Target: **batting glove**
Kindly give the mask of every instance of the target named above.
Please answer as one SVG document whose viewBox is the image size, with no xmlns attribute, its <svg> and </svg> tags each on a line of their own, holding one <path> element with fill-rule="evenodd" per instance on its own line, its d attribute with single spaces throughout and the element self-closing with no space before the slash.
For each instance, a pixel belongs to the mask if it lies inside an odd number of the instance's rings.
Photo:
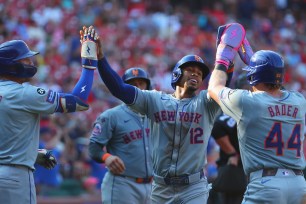
<svg viewBox="0 0 306 204">
<path fill-rule="evenodd" d="M 247 65 L 249 65 L 250 61 L 250 59 L 252 56 L 254 52 L 253 53 L 252 47 L 251 47 L 249 42 L 246 37 L 245 37 L 238 51 L 238 53 L 242 61 Z"/>
<path fill-rule="evenodd" d="M 52 153 L 52 151 L 44 149 L 38 149 L 38 154 L 36 160 L 36 162 L 35 163 L 44 167 L 48 169 L 51 169 L 55 167 L 57 163 L 56 159 Z"/>
<path fill-rule="evenodd" d="M 80 31 L 80 37 L 81 37 L 80 41 L 82 45 L 81 48 L 82 67 L 90 69 L 96 69 L 98 61 L 97 56 L 97 46 L 95 40 L 97 40 L 97 34 L 94 29 L 92 25 L 88 28 L 84 26 L 83 25 L 83 30 Z"/>
<path fill-rule="evenodd" d="M 242 43 L 242 42 L 245 37 L 245 31 L 242 25 L 237 23 L 233 23 L 225 25 L 219 27 L 218 30 L 216 43 L 217 47 L 216 58 L 215 64 L 222 64 L 226 66 L 228 68 L 229 66 L 233 61 L 236 54 Z"/>
</svg>

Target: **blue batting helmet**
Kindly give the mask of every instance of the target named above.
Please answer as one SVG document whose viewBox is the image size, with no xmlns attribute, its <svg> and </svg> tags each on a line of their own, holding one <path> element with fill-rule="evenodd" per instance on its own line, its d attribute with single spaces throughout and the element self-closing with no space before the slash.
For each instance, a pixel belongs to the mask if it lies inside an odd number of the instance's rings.
<svg viewBox="0 0 306 204">
<path fill-rule="evenodd" d="M 277 53 L 273 51 L 267 50 L 262 50 L 258 51 L 251 57 L 249 66 L 248 66 L 242 69 L 247 71 L 247 78 L 251 86 L 254 86 L 259 83 L 267 83 L 271 84 L 280 85 L 283 83 L 284 71 L 284 61 L 282 57 Z"/>
<path fill-rule="evenodd" d="M 172 85 L 173 89 L 176 89 L 176 83 L 178 82 L 182 75 L 182 68 L 183 68 L 189 65 L 198 65 L 201 69 L 203 73 L 203 78 L 201 79 L 205 80 L 203 79 L 208 75 L 210 71 L 206 64 L 205 63 L 202 58 L 196 55 L 187 55 L 185 56 L 179 60 L 173 69 L 172 74 L 171 87 Z"/>
<path fill-rule="evenodd" d="M 128 69 L 127 69 L 122 77 L 122 80 L 126 83 L 128 83 L 129 80 L 136 79 L 144 79 L 147 83 L 147 90 L 150 90 L 151 88 L 151 83 L 147 73 L 144 69 L 137 67 L 133 67 Z"/>
<path fill-rule="evenodd" d="M 39 54 L 39 52 L 35 52 L 30 50 L 25 42 L 21 40 L 11 40 L 13 41 L 8 41 L 1 44 L 0 45 L 0 74 L 9 75 L 14 76 L 20 78 L 27 78 L 32 77 L 36 74 L 37 70 L 38 69 L 34 66 L 25 64 L 18 62 L 18 60 L 31 57 L 35 55 Z"/>
</svg>

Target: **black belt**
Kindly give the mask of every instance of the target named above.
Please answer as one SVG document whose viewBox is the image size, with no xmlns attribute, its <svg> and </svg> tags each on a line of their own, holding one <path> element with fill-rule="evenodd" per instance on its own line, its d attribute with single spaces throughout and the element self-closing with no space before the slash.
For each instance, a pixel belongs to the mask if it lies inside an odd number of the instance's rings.
<svg viewBox="0 0 306 204">
<path fill-rule="evenodd" d="M 191 175 L 182 175 L 171 177 L 163 177 L 155 176 L 154 174 L 154 180 L 159 183 L 163 183 L 167 185 L 187 185 L 195 182 L 200 180 L 200 179 L 204 177 L 204 172 L 202 171 L 199 172 Z"/>
<path fill-rule="evenodd" d="M 278 168 L 265 168 L 267 169 L 263 169 L 262 173 L 262 177 L 271 176 L 275 176 L 277 174 Z M 303 176 L 303 172 L 302 170 L 294 169 L 288 169 L 291 170 L 295 173 L 294 174 L 298 176 L 301 175 Z"/>
<path fill-rule="evenodd" d="M 117 176 L 124 177 L 122 178 L 127 178 L 127 179 L 135 181 L 136 183 L 143 184 L 151 183 L 153 179 L 153 177 L 139 178 L 133 177 L 122 175 L 115 175 Z"/>
</svg>

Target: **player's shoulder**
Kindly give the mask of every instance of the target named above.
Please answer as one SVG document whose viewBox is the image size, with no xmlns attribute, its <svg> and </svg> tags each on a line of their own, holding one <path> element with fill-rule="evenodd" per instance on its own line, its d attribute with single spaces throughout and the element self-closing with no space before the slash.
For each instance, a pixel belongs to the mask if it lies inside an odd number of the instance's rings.
<svg viewBox="0 0 306 204">
<path fill-rule="evenodd" d="M 286 94 L 286 92 L 294 97 L 296 97 L 302 99 L 302 100 L 306 100 L 304 95 L 301 93 L 297 91 L 291 90 L 283 90 L 283 92 L 285 92 Z"/>
<path fill-rule="evenodd" d="M 24 89 L 24 94 L 30 96 L 28 97 L 33 97 L 45 95 L 47 94 L 49 90 L 45 88 L 32 85 L 28 83 L 23 83 L 22 86 Z"/>
<path fill-rule="evenodd" d="M 120 114 L 121 111 L 122 113 L 121 105 L 117 105 L 117 106 L 104 110 L 100 115 L 101 116 L 105 116 L 105 117 L 107 116 L 108 117 L 113 115 Z"/>
</svg>

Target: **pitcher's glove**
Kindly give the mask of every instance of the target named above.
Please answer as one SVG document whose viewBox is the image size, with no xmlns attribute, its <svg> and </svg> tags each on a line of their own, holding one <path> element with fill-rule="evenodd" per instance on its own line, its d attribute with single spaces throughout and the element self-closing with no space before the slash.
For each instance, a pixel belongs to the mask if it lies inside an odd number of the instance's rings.
<svg viewBox="0 0 306 204">
<path fill-rule="evenodd" d="M 44 149 L 38 149 L 38 154 L 36 160 L 36 162 L 35 163 L 44 167 L 44 168 L 51 169 L 55 167 L 57 163 L 55 156 L 52 153 L 52 151 Z"/>
<path fill-rule="evenodd" d="M 88 28 L 85 26 L 83 26 L 83 30 L 80 30 L 80 41 L 82 45 L 81 48 L 82 67 L 89 69 L 96 69 L 98 61 L 97 56 L 97 45 L 95 41 L 96 39 L 97 41 L 97 34 L 93 26 L 91 26 Z"/>
</svg>

